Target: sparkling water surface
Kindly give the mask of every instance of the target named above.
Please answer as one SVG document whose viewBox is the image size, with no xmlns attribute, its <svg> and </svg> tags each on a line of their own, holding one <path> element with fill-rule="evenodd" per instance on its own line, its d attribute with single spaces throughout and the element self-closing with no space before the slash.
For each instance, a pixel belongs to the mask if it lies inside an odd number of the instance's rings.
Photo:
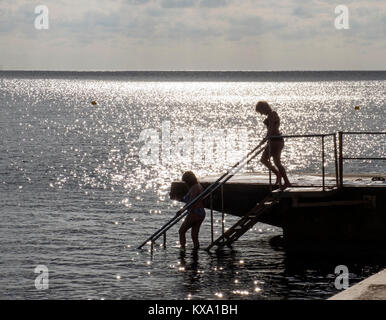
<svg viewBox="0 0 386 320">
<path fill-rule="evenodd" d="M 374 80 L 314 79 L 307 81 L 300 75 L 290 81 L 258 81 L 227 78 L 221 81 L 203 81 L 188 78 L 162 81 L 162 74 L 153 79 L 131 79 L 124 76 L 97 76 L 84 78 L 77 76 L 44 77 L 32 74 L 11 76 L 0 73 L 0 213 L 1 217 L 0 234 L 0 299 L 300 299 L 324 299 L 338 292 L 334 285 L 334 267 L 343 263 L 349 267 L 352 284 L 379 270 L 384 264 L 345 258 L 319 261 L 309 257 L 292 258 L 272 240 L 281 235 L 282 229 L 259 223 L 236 243 L 233 249 L 219 253 L 192 252 L 190 246 L 185 254 L 181 254 L 178 247 L 176 226 L 169 232 L 167 250 L 157 246 L 153 256 L 147 250 L 137 251 L 137 246 L 172 217 L 181 204 L 169 199 L 171 181 L 179 179 L 184 170 L 192 170 L 199 176 L 223 173 L 234 160 L 233 148 L 227 148 L 227 153 L 195 162 L 193 153 L 180 157 L 163 158 L 161 145 L 158 164 L 144 164 L 140 154 L 145 142 L 140 139 L 141 132 L 151 129 L 162 141 L 162 126 L 169 122 L 173 146 L 181 141 L 173 140 L 173 134 L 184 132 L 181 142 L 193 141 L 199 131 L 215 135 L 218 129 L 225 134 L 227 143 L 232 143 L 232 133 L 236 133 L 236 139 L 247 140 L 248 151 L 265 136 L 264 118 L 254 112 L 255 101 L 266 99 L 281 116 L 281 130 L 283 134 L 331 133 L 338 131 L 385 131 L 385 97 L 386 75 Z M 283 152 L 283 162 L 291 175 L 303 172 L 320 173 L 321 139 L 289 139 Z M 381 136 L 346 136 L 344 153 L 348 156 L 363 156 L 380 157 L 385 155 L 385 138 Z M 345 172 L 385 174 L 385 163 L 380 161 L 352 161 L 345 163 Z M 49 272 L 49 290 L 35 289 L 36 265 L 47 265 Z M 333 172 L 334 166 L 331 139 L 326 139 L 326 171 Z M 199 235 L 203 248 L 210 242 L 210 222 L 207 218 Z M 254 160 L 246 170 L 253 172 L 266 172 L 258 162 Z M 217 236 L 221 229 L 221 214 L 215 213 Z M 235 217 L 226 216 L 227 227 L 236 221 Z"/>
</svg>

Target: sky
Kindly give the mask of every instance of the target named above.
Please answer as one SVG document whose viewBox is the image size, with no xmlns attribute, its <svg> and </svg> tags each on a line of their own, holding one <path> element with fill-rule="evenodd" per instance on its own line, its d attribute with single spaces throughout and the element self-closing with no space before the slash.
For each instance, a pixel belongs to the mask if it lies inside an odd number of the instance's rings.
<svg viewBox="0 0 386 320">
<path fill-rule="evenodd" d="M 273 0 L 69 0 L 0 0 L 0 70 L 196 70 L 243 70 L 247 71 L 272 70 L 386 70 L 386 0 Z M 48 29 L 37 29 L 34 22 L 41 14 L 34 11 L 39 4 L 48 7 Z M 342 14 L 334 9 L 339 5 L 344 5 L 348 10 L 349 29 L 337 29 L 334 21 Z"/>
</svg>

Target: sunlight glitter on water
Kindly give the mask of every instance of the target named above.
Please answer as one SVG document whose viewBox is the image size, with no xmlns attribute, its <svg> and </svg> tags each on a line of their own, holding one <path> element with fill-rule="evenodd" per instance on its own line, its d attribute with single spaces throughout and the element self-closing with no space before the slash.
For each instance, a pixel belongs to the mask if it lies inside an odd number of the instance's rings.
<svg viewBox="0 0 386 320">
<path fill-rule="evenodd" d="M 385 130 L 384 115 L 385 81 L 369 81 L 365 83 L 352 81 L 312 82 L 154 82 L 104 81 L 72 79 L 4 79 L 0 91 L 2 113 L 1 124 L 2 150 L 0 182 L 2 223 L 0 235 L 5 273 L 1 285 L 9 287 L 15 297 L 41 298 L 43 293 L 24 290 L 31 285 L 20 280 L 27 278 L 36 263 L 46 263 L 57 277 L 53 279 L 51 298 L 82 298 L 91 296 L 101 298 L 190 298 L 204 299 L 232 297 L 246 299 L 290 296 L 302 297 L 300 289 L 306 283 L 315 289 L 314 298 L 321 298 L 331 293 L 330 280 L 319 276 L 332 271 L 327 269 L 308 276 L 306 267 L 294 275 L 291 261 L 286 261 L 284 252 L 269 245 L 269 238 L 282 234 L 280 229 L 259 224 L 240 241 L 234 251 L 212 256 L 200 252 L 196 258 L 188 253 L 175 263 L 179 250 L 177 229 L 171 230 L 165 250 L 160 243 L 151 259 L 149 251 L 135 252 L 137 245 L 174 215 L 181 204 L 168 198 L 170 183 L 180 178 L 185 170 L 192 169 L 199 177 L 222 173 L 230 167 L 233 150 L 223 156 L 210 157 L 203 146 L 201 161 L 195 161 L 193 151 L 197 152 L 196 134 L 205 129 L 211 130 L 209 137 L 219 134 L 218 129 L 224 130 L 226 142 L 240 144 L 239 128 L 247 131 L 248 151 L 265 136 L 264 118 L 255 113 L 255 102 L 261 99 L 269 101 L 281 117 L 281 131 L 286 134 L 331 132 L 341 130 Z M 320 170 L 320 140 L 295 139 L 287 141 L 283 154 L 283 162 L 291 174 L 304 171 L 312 172 Z M 173 147 L 178 144 L 173 138 L 181 128 L 185 138 L 192 140 L 193 149 L 187 157 L 164 157 L 162 124 L 169 121 Z M 138 139 L 144 129 L 153 129 L 159 140 L 158 165 L 143 165 L 139 153 L 145 142 Z M 366 152 L 375 157 L 385 152 L 385 145 L 380 138 L 373 137 L 358 144 L 348 137 L 345 151 L 350 155 Z M 348 163 L 346 169 L 385 172 L 384 164 Z M 206 220 L 202 228 L 201 239 L 203 244 L 208 243 L 210 231 Z M 249 164 L 248 171 L 266 172 L 257 160 Z M 327 170 L 334 168 L 330 151 L 327 155 Z M 221 232 L 221 216 L 217 215 L 216 233 Z M 226 216 L 225 222 L 228 227 L 234 222 L 234 217 Z M 331 151 L 332 143 L 326 142 L 326 148 Z M 75 281 L 78 292 L 70 285 Z M 311 266 L 310 270 L 319 270 L 317 266 Z M 363 271 L 357 271 L 358 279 Z"/>
</svg>

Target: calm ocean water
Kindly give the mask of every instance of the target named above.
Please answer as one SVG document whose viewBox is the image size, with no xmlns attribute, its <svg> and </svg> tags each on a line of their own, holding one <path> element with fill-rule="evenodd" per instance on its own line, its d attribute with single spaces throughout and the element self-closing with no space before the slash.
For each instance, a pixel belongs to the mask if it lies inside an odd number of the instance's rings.
<svg viewBox="0 0 386 320">
<path fill-rule="evenodd" d="M 334 132 L 339 130 L 354 131 L 385 131 L 385 106 L 386 72 L 168 73 L 124 73 L 0 72 L 0 274 L 0 299 L 324 299 L 336 293 L 334 268 L 344 263 L 349 268 L 351 285 L 383 268 L 383 263 L 336 257 L 330 260 L 305 257 L 291 257 L 279 246 L 272 243 L 273 237 L 281 235 L 281 228 L 259 224 L 236 243 L 233 249 L 218 254 L 201 251 L 195 256 L 189 248 L 182 257 L 177 246 L 177 227 L 168 236 L 168 249 L 157 248 L 152 258 L 147 250 L 139 251 L 135 249 L 148 236 L 173 216 L 180 204 L 170 200 L 168 194 L 171 182 L 179 178 L 184 170 L 191 169 L 200 176 L 224 172 L 234 160 L 233 148 L 227 148 L 226 156 L 214 156 L 195 161 L 192 153 L 179 157 L 163 157 L 163 128 L 169 124 L 172 148 L 183 145 L 197 138 L 197 131 L 210 137 L 220 133 L 227 143 L 247 141 L 248 150 L 264 137 L 263 118 L 256 115 L 253 109 L 256 101 L 262 99 L 269 101 L 282 117 L 282 133 L 289 134 Z M 299 139 L 287 143 L 282 159 L 291 174 L 302 172 L 318 173 L 320 166 L 320 140 Z M 375 136 L 347 138 L 345 149 L 346 155 L 359 156 L 370 155 L 376 157 L 385 153 L 385 140 Z M 144 164 L 142 151 L 147 141 L 140 139 L 144 132 L 151 132 L 161 146 L 157 163 Z M 386 173 L 385 163 L 373 161 L 347 163 L 346 172 Z M 36 290 L 34 268 L 39 265 L 47 266 L 49 273 L 49 290 Z M 200 238 L 203 247 L 209 240 L 209 222 L 207 218 L 202 228 Z M 327 170 L 332 170 L 331 144 L 327 144 Z M 250 163 L 248 171 L 265 172 L 258 162 Z M 220 215 L 216 214 L 216 231 L 220 231 Z M 230 225 L 236 218 L 227 215 L 225 224 Z"/>
</svg>

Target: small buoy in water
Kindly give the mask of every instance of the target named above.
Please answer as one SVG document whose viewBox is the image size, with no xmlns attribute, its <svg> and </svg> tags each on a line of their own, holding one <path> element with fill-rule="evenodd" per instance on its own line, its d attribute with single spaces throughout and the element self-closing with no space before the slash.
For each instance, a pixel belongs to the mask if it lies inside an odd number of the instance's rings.
<svg viewBox="0 0 386 320">
<path fill-rule="evenodd" d="M 380 181 L 385 182 L 385 178 L 381 176 L 375 176 L 374 178 L 373 176 L 371 180 L 374 181 Z"/>
<path fill-rule="evenodd" d="M 93 105 L 97 105 L 97 102 L 96 101 L 92 101 L 91 104 Z"/>
<path fill-rule="evenodd" d="M 361 108 L 359 106 L 355 106 L 355 110 L 359 111 L 358 110 Z"/>
</svg>

